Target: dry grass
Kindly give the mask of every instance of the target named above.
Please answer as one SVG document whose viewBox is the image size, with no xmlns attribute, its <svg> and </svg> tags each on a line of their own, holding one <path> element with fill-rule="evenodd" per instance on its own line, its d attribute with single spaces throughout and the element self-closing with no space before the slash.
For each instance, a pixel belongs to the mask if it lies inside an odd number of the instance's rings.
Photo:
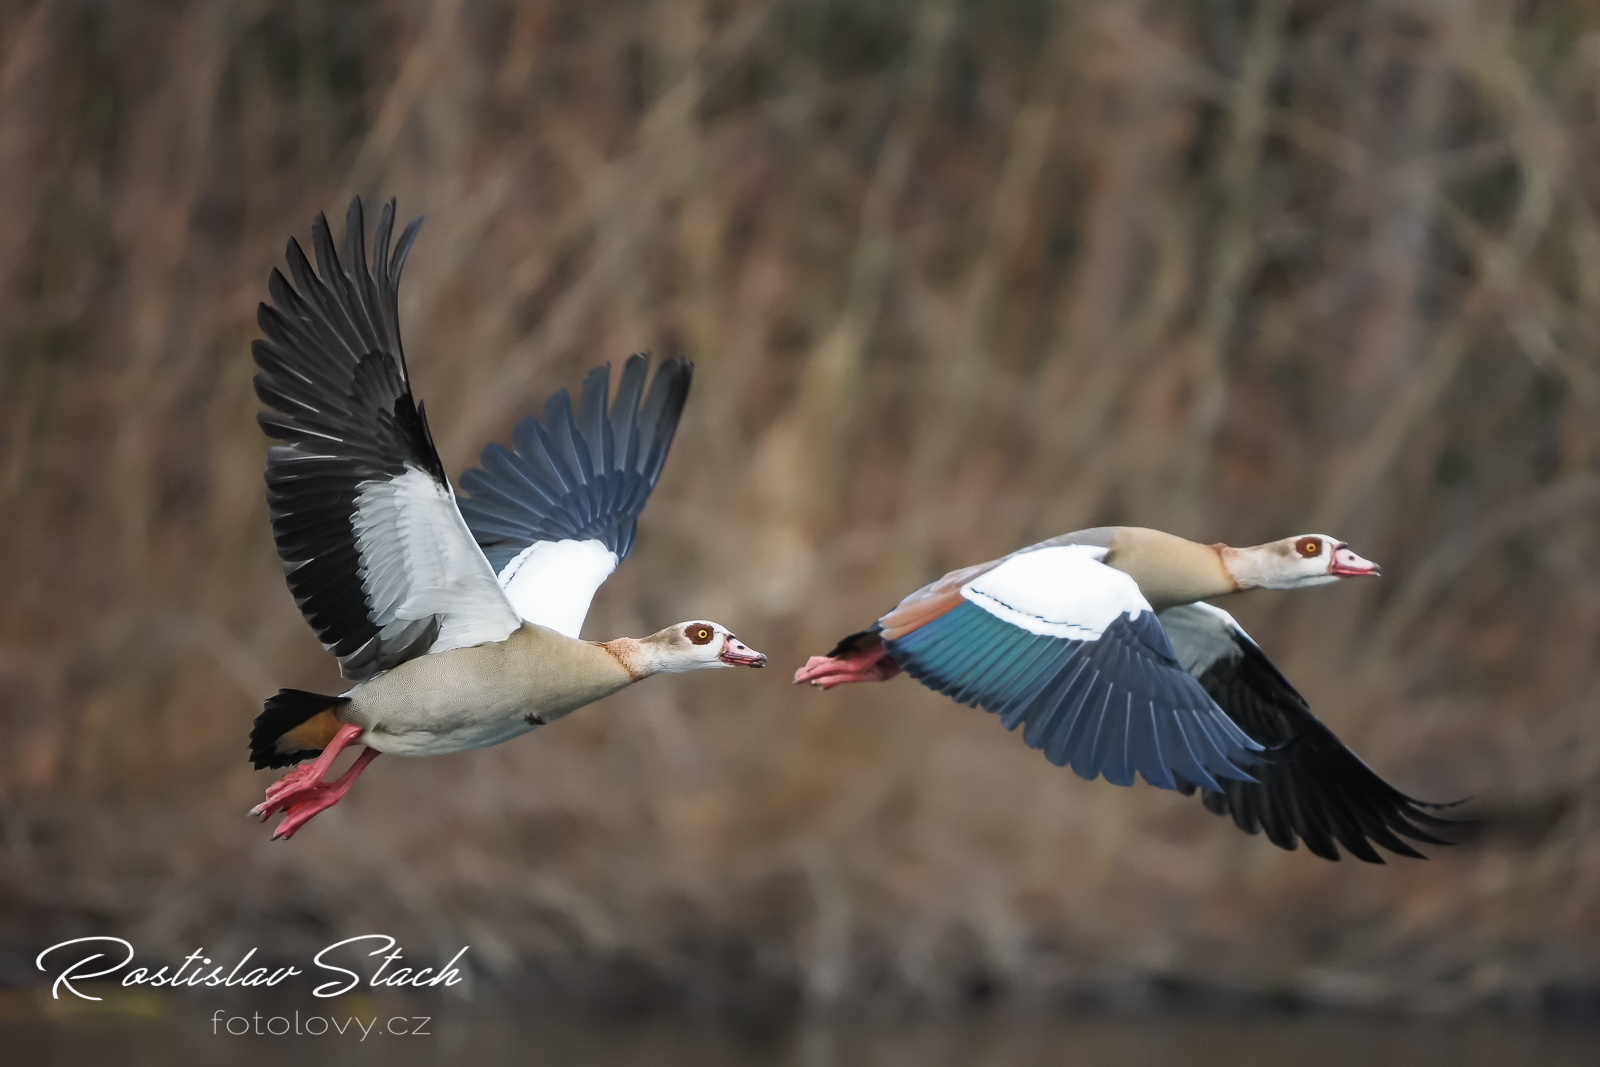
<svg viewBox="0 0 1600 1067">
<path fill-rule="evenodd" d="M 1600 983 L 1600 697 L 1592 665 L 1600 635 L 1600 335 L 1600 19 L 1580 0 L 1369 5 L 1042 3 L 466 3 L 105 5 L 67 0 L 0 6 L 0 470 L 1 940 L 19 970 L 44 943 L 106 929 L 157 955 L 252 945 L 290 956 L 336 932 L 391 931 L 419 951 L 461 944 L 496 978 L 622 974 L 712 998 L 797 989 L 814 1004 L 867 993 L 941 1001 L 994 981 L 1027 996 L 1165 977 L 1347 1003 L 1450 1009 Z M 416 384 L 450 469 L 591 365 L 646 347 L 698 361 L 696 392 L 632 560 L 600 594 L 589 633 L 636 634 L 697 614 L 727 622 L 780 665 L 769 673 L 657 681 L 516 743 L 481 753 L 377 766 L 350 798 L 286 846 L 240 817 L 267 780 L 243 762 L 247 723 L 274 686 L 338 684 L 283 587 L 265 521 L 247 342 L 284 238 L 355 193 L 398 196 L 402 213 L 431 216 L 407 272 L 401 312 Z M 1066 529 L 1129 522 L 1241 545 L 1320 528 L 1384 563 L 1384 581 L 1238 602 L 1236 612 L 1341 734 L 1397 785 L 1424 798 L 1474 795 L 1492 830 L 1475 844 L 1380 868 L 1282 853 L 1167 792 L 1085 783 L 1050 766 L 987 718 L 903 681 L 822 695 L 785 686 L 786 671 L 930 576 Z"/>
</svg>

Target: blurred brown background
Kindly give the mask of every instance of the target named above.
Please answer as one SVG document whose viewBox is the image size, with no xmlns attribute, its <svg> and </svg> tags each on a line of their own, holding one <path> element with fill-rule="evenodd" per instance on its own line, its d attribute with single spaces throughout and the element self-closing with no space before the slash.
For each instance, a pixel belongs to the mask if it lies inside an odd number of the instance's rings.
<svg viewBox="0 0 1600 1067">
<path fill-rule="evenodd" d="M 1600 1010 L 1600 577 L 1600 138 L 1600 11 L 1593 2 L 924 2 L 188 3 L 130 4 L 0 2 L 0 794 L 0 977 L 27 982 L 38 949 L 64 938 L 111 932 L 172 961 L 194 949 L 300 959 L 338 937 L 384 930 L 420 956 L 469 944 L 482 977 L 634 1003 L 955 1003 L 1000 992 L 1027 1004 L 1074 993 L 1126 1002 L 1181 988 L 1436 1012 L 1492 1005 Z M 402 286 L 401 317 L 415 383 L 451 472 L 591 366 L 644 348 L 697 361 L 695 391 L 633 556 L 600 593 L 585 635 L 643 634 L 680 618 L 714 617 L 772 656 L 776 670 L 659 679 L 502 748 L 430 760 L 382 760 L 347 799 L 285 845 L 242 817 L 271 777 L 247 768 L 244 739 L 262 698 L 281 684 L 327 690 L 340 682 L 285 590 L 266 521 L 248 344 L 284 240 L 359 192 L 429 216 Z M 1488 828 L 1471 843 L 1381 867 L 1281 852 L 1170 792 L 1078 781 L 997 725 L 906 680 L 823 693 L 788 686 L 792 669 L 938 573 L 1070 529 L 1120 522 L 1243 545 L 1317 529 L 1383 564 L 1383 580 L 1228 603 L 1331 725 L 1387 779 L 1423 799 L 1470 796 Z"/>
</svg>

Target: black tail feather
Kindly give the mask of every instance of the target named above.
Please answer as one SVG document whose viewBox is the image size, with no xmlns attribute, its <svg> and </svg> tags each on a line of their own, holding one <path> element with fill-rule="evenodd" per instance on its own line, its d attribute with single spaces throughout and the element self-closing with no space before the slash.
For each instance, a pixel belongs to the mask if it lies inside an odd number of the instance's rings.
<svg viewBox="0 0 1600 1067">
<path fill-rule="evenodd" d="M 284 734 L 322 712 L 349 703 L 349 697 L 332 696 L 285 688 L 266 700 L 262 713 L 255 719 L 250 738 L 251 758 L 256 769 L 290 766 L 316 754 L 316 750 L 279 752 L 276 743 Z"/>
<path fill-rule="evenodd" d="M 880 632 L 882 628 L 882 623 L 876 623 L 868 629 L 850 634 L 840 640 L 832 650 L 826 655 L 830 658 L 838 658 L 870 648 L 881 643 Z"/>
</svg>

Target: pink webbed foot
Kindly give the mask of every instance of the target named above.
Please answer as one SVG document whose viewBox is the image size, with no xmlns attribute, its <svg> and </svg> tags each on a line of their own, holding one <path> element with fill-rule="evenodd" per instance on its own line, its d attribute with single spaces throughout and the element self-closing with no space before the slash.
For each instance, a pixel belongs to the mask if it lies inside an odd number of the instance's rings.
<svg viewBox="0 0 1600 1067">
<path fill-rule="evenodd" d="M 367 747 L 351 767 L 334 782 L 324 782 L 322 778 L 342 750 L 360 734 L 361 727 L 347 724 L 343 726 L 315 761 L 290 772 L 267 789 L 265 800 L 250 810 L 250 814 L 266 819 L 279 810 L 287 814 L 272 833 L 273 839 L 288 838 L 315 815 L 332 806 L 345 795 L 367 765 L 380 753 L 375 749 Z"/>
<path fill-rule="evenodd" d="M 301 785 L 291 793 L 280 799 L 262 815 L 263 819 L 277 810 L 285 810 L 286 816 L 273 831 L 272 839 L 287 839 L 314 816 L 332 806 L 345 795 L 363 770 L 380 753 L 375 749 L 369 747 L 364 749 L 354 764 L 334 782 L 315 781 L 308 785 Z"/>
<path fill-rule="evenodd" d="M 805 666 L 796 671 L 794 679 L 795 684 L 806 683 L 825 690 L 839 685 L 858 682 L 885 681 L 900 673 L 900 668 L 881 645 L 874 646 L 839 657 L 815 656 L 809 658 Z"/>
</svg>

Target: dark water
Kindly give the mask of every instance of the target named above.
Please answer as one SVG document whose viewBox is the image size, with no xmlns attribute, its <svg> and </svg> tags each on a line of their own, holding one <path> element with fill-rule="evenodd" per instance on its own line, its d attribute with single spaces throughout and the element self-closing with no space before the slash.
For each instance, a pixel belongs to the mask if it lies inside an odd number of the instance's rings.
<svg viewBox="0 0 1600 1067">
<path fill-rule="evenodd" d="M 1179 1016 L 1055 1017 L 994 1015 L 902 1023 L 809 1023 L 758 1036 L 710 1023 L 676 1019 L 616 1022 L 558 1017 L 456 1014 L 416 1024 L 416 1016 L 348 1015 L 344 1035 L 230 1036 L 205 1013 L 152 1018 L 93 1016 L 0 1019 L 0 1063 L 33 1065 L 104 1064 L 293 1064 L 297 1067 L 511 1063 L 571 1067 L 729 1067 L 755 1063 L 787 1067 L 1037 1067 L 1066 1064 L 1242 1067 L 1260 1063 L 1294 1067 L 1415 1065 L 1419 1067 L 1553 1067 L 1600 1064 L 1600 1030 L 1491 1018 L 1409 1021 L 1343 1015 L 1227 1020 Z M 425 1035 L 400 1033 L 421 1026 Z"/>
</svg>

